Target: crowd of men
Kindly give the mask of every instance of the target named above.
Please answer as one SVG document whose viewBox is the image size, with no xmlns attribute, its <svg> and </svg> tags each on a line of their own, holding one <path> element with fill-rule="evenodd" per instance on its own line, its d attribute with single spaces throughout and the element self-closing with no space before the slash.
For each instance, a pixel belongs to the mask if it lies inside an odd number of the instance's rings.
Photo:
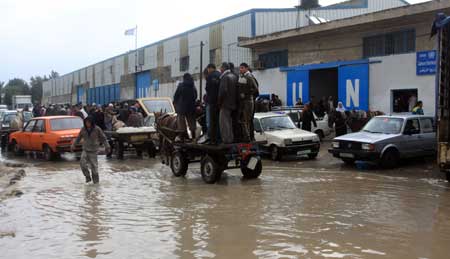
<svg viewBox="0 0 450 259">
<path fill-rule="evenodd" d="M 129 106 L 126 102 L 122 104 L 115 104 L 111 103 L 107 105 L 99 105 L 95 104 L 83 106 L 81 103 L 72 106 L 68 105 L 50 105 L 47 107 L 40 105 L 35 106 L 32 111 L 34 117 L 66 115 L 77 116 L 83 119 L 90 117 L 92 117 L 94 123 L 105 131 L 112 131 L 125 126 L 132 127 L 140 127 L 144 126 L 144 117 L 138 104 Z"/>
<path fill-rule="evenodd" d="M 218 71 L 214 64 L 209 64 L 205 69 L 203 74 L 206 80 L 206 94 L 203 98 L 206 106 L 206 122 L 207 142 L 211 144 L 226 143 L 247 142 L 254 141 L 253 119 L 255 111 L 255 99 L 259 96 L 258 83 L 251 71 L 247 63 L 240 64 L 239 73 L 236 72 L 233 63 L 223 62 Z M 173 99 L 177 115 L 177 122 L 179 131 L 184 131 L 188 126 L 192 134 L 191 138 L 195 139 L 197 99 L 197 93 L 192 76 L 187 72 L 183 77 L 183 82 L 178 86 Z M 183 142 L 186 136 L 185 134 L 181 134 L 178 139 Z"/>
</svg>

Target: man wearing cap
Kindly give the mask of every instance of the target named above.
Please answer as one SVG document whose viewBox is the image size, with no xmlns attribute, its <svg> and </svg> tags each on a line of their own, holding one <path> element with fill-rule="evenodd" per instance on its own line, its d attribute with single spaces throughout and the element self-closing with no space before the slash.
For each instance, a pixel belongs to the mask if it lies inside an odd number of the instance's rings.
<svg viewBox="0 0 450 259">
<path fill-rule="evenodd" d="M 236 75 L 230 70 L 230 65 L 225 62 L 221 65 L 220 71 L 221 70 L 220 82 L 218 100 L 218 104 L 220 108 L 219 119 L 219 126 L 223 143 L 227 144 L 235 142 L 234 141 L 233 127 L 235 127 L 238 125 L 233 125 L 233 121 L 232 114 L 237 108 L 237 83 L 238 79 Z"/>
</svg>

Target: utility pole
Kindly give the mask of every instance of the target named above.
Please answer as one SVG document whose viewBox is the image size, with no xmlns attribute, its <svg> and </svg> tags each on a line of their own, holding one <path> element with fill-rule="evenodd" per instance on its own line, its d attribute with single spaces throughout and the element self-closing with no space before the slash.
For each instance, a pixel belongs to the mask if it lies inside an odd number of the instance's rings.
<svg viewBox="0 0 450 259">
<path fill-rule="evenodd" d="M 203 84 L 203 50 L 204 44 L 202 40 L 200 43 L 200 78 L 200 95 L 199 97 L 200 101 L 203 101 L 203 96 L 202 92 Z"/>
</svg>

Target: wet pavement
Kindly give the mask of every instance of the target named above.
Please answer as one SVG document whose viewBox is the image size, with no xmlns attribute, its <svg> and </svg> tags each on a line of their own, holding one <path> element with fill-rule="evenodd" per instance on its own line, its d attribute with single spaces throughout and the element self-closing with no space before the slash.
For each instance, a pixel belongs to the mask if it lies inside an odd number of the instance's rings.
<svg viewBox="0 0 450 259">
<path fill-rule="evenodd" d="M 0 258 L 431 258 L 450 258 L 450 185 L 440 179 L 433 162 L 427 160 L 407 161 L 400 169 L 388 171 L 364 164 L 349 168 L 327 154 L 325 148 L 316 161 L 296 160 L 281 162 L 264 161 L 264 172 L 258 180 L 244 181 L 238 170 L 227 171 L 218 184 L 208 185 L 202 182 L 197 163 L 192 166 L 186 178 L 174 178 L 167 167 L 160 164 L 159 160 L 128 158 L 124 161 L 110 160 L 100 157 L 100 185 L 85 185 L 76 159 L 69 157 L 53 163 L 23 158 L 13 160 L 29 165 L 26 176 L 16 186 L 25 193 L 20 197 L 0 201 Z"/>
</svg>

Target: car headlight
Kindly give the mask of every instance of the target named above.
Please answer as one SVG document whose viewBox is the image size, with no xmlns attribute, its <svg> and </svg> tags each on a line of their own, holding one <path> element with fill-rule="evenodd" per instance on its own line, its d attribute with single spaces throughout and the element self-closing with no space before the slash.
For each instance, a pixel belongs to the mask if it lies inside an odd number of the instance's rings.
<svg viewBox="0 0 450 259">
<path fill-rule="evenodd" d="M 318 137 L 317 135 L 313 137 L 313 141 L 316 142 L 320 142 L 320 140 L 319 135 Z"/>
<path fill-rule="evenodd" d="M 364 143 L 366 144 L 362 144 L 362 150 L 368 151 L 372 151 L 375 150 L 375 145 L 371 144 Z"/>
<path fill-rule="evenodd" d="M 285 145 L 292 145 L 293 142 L 292 139 L 285 139 L 284 142 Z"/>
<path fill-rule="evenodd" d="M 332 142 L 332 147 L 336 149 L 338 149 L 340 147 L 340 143 L 336 141 L 334 142 Z"/>
</svg>

